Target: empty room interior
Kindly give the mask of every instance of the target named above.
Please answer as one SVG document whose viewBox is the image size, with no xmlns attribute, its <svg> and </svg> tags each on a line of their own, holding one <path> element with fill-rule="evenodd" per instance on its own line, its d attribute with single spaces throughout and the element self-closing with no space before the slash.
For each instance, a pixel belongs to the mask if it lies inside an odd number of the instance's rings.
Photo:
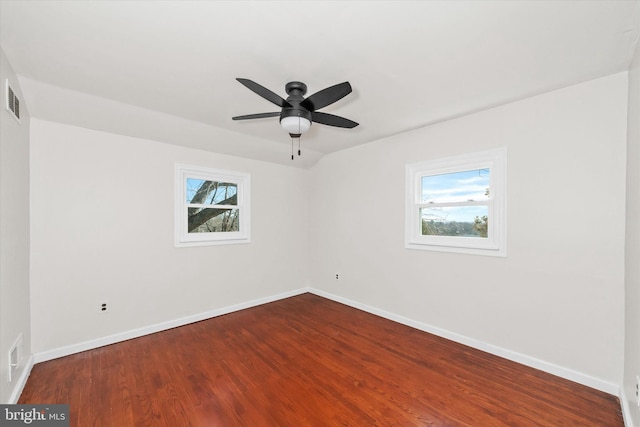
<svg viewBox="0 0 640 427">
<path fill-rule="evenodd" d="M 71 425 L 292 425 L 429 425 L 445 426 L 640 425 L 640 1 L 238 1 L 0 1 L 0 404 L 69 404 Z"/>
</svg>

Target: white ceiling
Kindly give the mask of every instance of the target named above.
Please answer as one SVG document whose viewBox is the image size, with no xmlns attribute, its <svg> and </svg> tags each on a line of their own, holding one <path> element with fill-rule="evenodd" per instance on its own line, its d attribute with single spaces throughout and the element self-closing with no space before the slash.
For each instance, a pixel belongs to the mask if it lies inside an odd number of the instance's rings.
<svg viewBox="0 0 640 427">
<path fill-rule="evenodd" d="M 34 117 L 243 156 L 308 167 L 322 155 L 490 107 L 627 69 L 640 33 L 640 3 L 636 1 L 343 1 L 233 2 L 211 1 L 0 1 L 0 43 L 20 79 L 27 107 Z M 354 89 L 352 94 L 323 110 L 361 123 L 356 129 L 341 129 L 315 124 L 303 138 L 303 159 L 292 162 L 288 156 L 290 140 L 275 118 L 239 122 L 230 120 L 232 116 L 279 110 L 234 80 L 238 77 L 250 78 L 286 98 L 284 84 L 295 79 L 306 83 L 310 94 L 334 84 L 349 80 Z"/>
</svg>

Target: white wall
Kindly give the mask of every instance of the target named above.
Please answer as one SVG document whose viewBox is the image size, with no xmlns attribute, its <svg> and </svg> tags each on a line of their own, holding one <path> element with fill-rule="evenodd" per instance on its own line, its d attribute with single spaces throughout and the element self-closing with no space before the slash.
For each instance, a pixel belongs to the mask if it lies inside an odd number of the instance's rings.
<svg viewBox="0 0 640 427">
<path fill-rule="evenodd" d="M 45 121 L 33 119 L 31 130 L 31 216 L 32 238 L 31 265 L 31 295 L 33 352 L 37 354 L 136 329 L 302 288 L 307 286 L 307 205 L 308 171 L 299 169 Z M 252 240 L 250 244 L 186 248 L 174 248 L 174 163 L 182 163 L 251 173 Z M 109 314 L 100 314 L 98 307 L 101 300 L 109 300 Z"/>
<path fill-rule="evenodd" d="M 3 51 L 0 50 L 0 232 L 0 403 L 14 402 L 21 388 L 20 380 L 29 368 L 28 357 L 31 351 L 30 344 L 29 270 L 29 128 L 30 118 L 16 76 Z M 9 367 L 8 352 L 20 334 L 22 334 L 24 358 L 9 383 Z M 6 92 L 5 79 L 8 79 L 14 91 L 21 101 L 21 124 L 16 121 L 5 108 Z"/>
<path fill-rule="evenodd" d="M 640 44 L 636 46 L 635 55 L 629 73 L 628 106 L 628 133 L 626 198 L 627 202 L 626 211 L 625 294 L 625 352 L 624 379 L 623 383 L 624 393 L 634 425 L 640 426 L 640 411 L 635 403 L 635 388 L 636 376 L 640 374 L 640 261 L 640 224 L 639 220 L 640 216 L 640 71 Z"/>
<path fill-rule="evenodd" d="M 325 292 L 513 352 L 574 372 L 607 390 L 616 390 L 622 379 L 624 332 L 624 242 L 627 73 L 622 73 L 559 90 L 329 155 L 312 168 L 310 213 L 311 237 L 311 278 L 313 286 Z M 405 163 L 439 158 L 497 147 L 508 147 L 508 257 L 501 258 L 404 249 L 404 181 Z"/>
</svg>

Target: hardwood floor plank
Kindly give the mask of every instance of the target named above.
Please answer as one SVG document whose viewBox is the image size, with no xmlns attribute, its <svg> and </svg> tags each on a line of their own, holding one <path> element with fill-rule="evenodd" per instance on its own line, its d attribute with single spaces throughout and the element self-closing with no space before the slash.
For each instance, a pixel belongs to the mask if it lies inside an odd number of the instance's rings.
<svg viewBox="0 0 640 427">
<path fill-rule="evenodd" d="M 20 399 L 20 403 L 69 403 L 72 426 L 253 426 L 599 426 L 623 426 L 619 400 L 615 397 L 554 376 L 340 304 L 311 294 L 305 294 L 250 309 L 39 364 L 34 367 Z"/>
</svg>

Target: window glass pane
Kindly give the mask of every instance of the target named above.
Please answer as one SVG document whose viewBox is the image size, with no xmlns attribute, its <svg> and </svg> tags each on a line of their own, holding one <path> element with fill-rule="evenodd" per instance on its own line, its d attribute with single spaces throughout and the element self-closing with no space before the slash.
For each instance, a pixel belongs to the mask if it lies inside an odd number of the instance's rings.
<svg viewBox="0 0 640 427">
<path fill-rule="evenodd" d="M 193 178 L 186 178 L 186 202 L 196 204 L 208 204 L 213 205 L 217 204 L 226 205 L 237 205 L 237 183 L 211 181 Z"/>
<path fill-rule="evenodd" d="M 421 177 L 421 203 L 439 203 L 473 201 L 480 201 L 489 199 L 490 169 L 478 169 L 435 175 L 425 176 Z"/>
<path fill-rule="evenodd" d="M 223 232 L 235 232 L 239 231 L 239 209 L 203 208 L 188 208 L 188 233 L 200 233 Z"/>
<path fill-rule="evenodd" d="M 463 237 L 478 237 L 487 238 L 488 224 L 488 206 L 461 206 L 457 207 L 446 207 L 420 208 L 421 228 L 421 235 L 433 235 Z"/>
</svg>

